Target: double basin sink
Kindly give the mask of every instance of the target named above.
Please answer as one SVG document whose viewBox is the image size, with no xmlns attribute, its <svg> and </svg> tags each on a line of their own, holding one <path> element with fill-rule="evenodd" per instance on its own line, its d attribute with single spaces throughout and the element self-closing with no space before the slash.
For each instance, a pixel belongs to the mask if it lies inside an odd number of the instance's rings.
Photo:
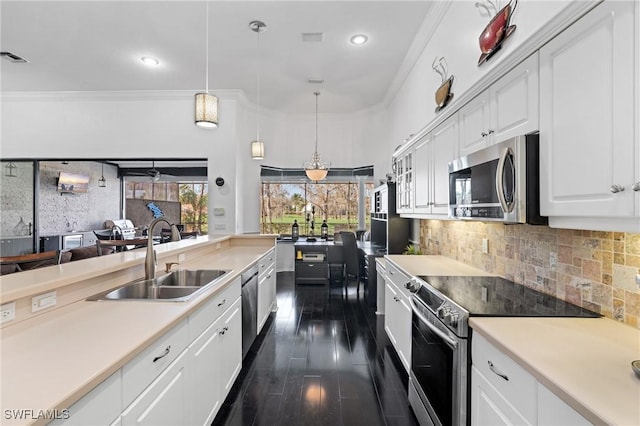
<svg viewBox="0 0 640 426">
<path fill-rule="evenodd" d="M 185 301 L 196 295 L 217 282 L 229 271 L 227 270 L 175 270 L 165 275 L 152 279 L 139 280 L 124 285 L 116 289 L 103 292 L 90 297 L 86 300 L 92 301 L 113 300 L 144 300 L 167 301 Z"/>
</svg>

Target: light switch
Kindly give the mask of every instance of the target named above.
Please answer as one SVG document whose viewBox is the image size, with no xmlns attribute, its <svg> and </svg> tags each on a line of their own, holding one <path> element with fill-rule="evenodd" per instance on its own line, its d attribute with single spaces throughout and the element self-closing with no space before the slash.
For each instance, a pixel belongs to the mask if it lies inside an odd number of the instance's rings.
<svg viewBox="0 0 640 426">
<path fill-rule="evenodd" d="M 57 301 L 56 294 L 56 290 L 51 292 L 47 293 L 36 296 L 32 298 L 32 313 L 51 307 L 56 305 Z"/>
</svg>

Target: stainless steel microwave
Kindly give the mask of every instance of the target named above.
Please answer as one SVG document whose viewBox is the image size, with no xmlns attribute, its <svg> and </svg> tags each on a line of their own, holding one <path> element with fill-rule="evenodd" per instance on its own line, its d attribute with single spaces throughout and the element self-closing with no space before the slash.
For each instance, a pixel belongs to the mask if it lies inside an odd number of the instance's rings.
<svg viewBox="0 0 640 426">
<path fill-rule="evenodd" d="M 548 224 L 548 219 L 539 214 L 539 134 L 518 136 L 457 159 L 449 163 L 449 217 L 457 219 L 487 221 L 496 221 L 511 223 Z"/>
</svg>

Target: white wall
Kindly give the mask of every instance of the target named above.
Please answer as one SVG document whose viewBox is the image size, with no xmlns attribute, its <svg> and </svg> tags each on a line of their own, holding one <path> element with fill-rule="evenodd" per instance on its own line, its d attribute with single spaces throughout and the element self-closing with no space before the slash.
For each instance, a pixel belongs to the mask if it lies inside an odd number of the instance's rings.
<svg viewBox="0 0 640 426">
<path fill-rule="evenodd" d="M 451 92 L 455 94 L 451 104 L 438 114 L 449 114 L 456 106 L 454 101 L 510 55 L 571 2 L 567 0 L 549 1 L 532 1 L 520 0 L 511 22 L 517 26 L 516 30 L 497 53 L 481 66 L 477 65 L 480 54 L 478 38 L 489 21 L 489 17 L 482 17 L 472 1 L 454 1 L 449 4 L 443 19 L 437 25 L 432 37 L 427 42 L 409 74 L 400 87 L 388 107 L 390 130 L 387 151 L 389 158 L 396 147 L 412 133 L 417 133 L 429 123 L 437 118 L 435 99 L 435 92 L 441 84 L 441 77 L 433 71 L 431 66 L 434 58 L 444 56 L 448 64 L 449 75 L 454 74 L 454 81 Z"/>
<path fill-rule="evenodd" d="M 1 118 L 0 146 L 3 158 L 114 158 L 169 157 L 173 158 L 206 157 L 209 162 L 210 203 L 210 233 L 255 232 L 259 231 L 259 166 L 297 167 L 310 159 L 315 144 L 315 115 L 289 116 L 261 109 L 261 136 L 266 148 L 266 158 L 260 162 L 250 159 L 249 144 L 255 137 L 255 107 L 246 102 L 241 91 L 215 91 L 219 97 L 220 125 L 216 130 L 201 130 L 193 124 L 193 94 L 185 92 L 81 94 L 3 94 Z M 440 78 L 430 67 L 435 56 L 446 56 L 450 73 L 455 74 L 453 109 L 457 99 L 566 6 L 568 1 L 520 1 L 512 22 L 519 27 L 499 53 L 481 67 L 476 66 L 480 51 L 476 40 L 490 19 L 480 15 L 473 1 L 456 1 L 438 6 L 447 9 L 441 22 L 426 22 L 422 29 L 436 28 L 420 52 L 410 72 L 384 106 L 352 115 L 336 116 L 319 115 L 319 154 L 334 167 L 374 166 L 376 179 L 383 179 L 389 171 L 392 151 L 411 133 L 415 133 L 436 119 L 434 93 L 440 84 Z M 227 183 L 221 188 L 214 185 L 215 177 L 223 177 Z M 213 216 L 213 208 L 224 208 L 224 216 Z M 314 102 L 310 92 L 309 103 Z"/>
</svg>

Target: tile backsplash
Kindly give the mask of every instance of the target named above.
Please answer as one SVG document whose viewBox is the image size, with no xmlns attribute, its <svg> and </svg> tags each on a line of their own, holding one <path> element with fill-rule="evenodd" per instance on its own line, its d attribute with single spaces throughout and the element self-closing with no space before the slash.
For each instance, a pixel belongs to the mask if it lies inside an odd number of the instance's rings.
<svg viewBox="0 0 640 426">
<path fill-rule="evenodd" d="M 560 229 L 555 229 L 544 226 L 520 225 L 507 225 L 500 223 L 420 220 L 420 244 L 423 254 L 445 255 L 467 264 L 504 277 L 526 286 L 582 306 L 640 329 L 640 286 L 636 282 L 636 277 L 640 272 L 640 234 Z M 488 240 L 488 253 L 483 252 L 483 239 Z"/>
</svg>

